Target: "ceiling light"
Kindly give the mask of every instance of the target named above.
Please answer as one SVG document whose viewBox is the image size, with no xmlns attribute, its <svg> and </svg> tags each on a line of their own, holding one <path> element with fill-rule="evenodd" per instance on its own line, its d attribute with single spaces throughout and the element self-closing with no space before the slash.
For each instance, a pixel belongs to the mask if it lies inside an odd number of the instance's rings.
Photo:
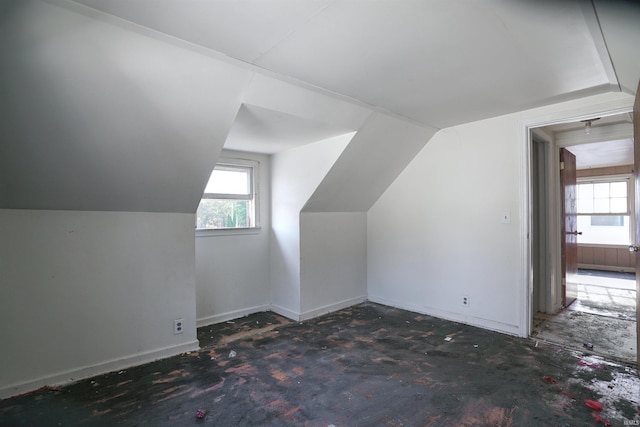
<svg viewBox="0 0 640 427">
<path fill-rule="evenodd" d="M 584 131 L 586 135 L 590 135 L 592 130 L 592 122 L 596 120 L 599 120 L 599 118 L 593 118 L 595 119 L 582 120 L 583 123 L 585 123 Z"/>
</svg>

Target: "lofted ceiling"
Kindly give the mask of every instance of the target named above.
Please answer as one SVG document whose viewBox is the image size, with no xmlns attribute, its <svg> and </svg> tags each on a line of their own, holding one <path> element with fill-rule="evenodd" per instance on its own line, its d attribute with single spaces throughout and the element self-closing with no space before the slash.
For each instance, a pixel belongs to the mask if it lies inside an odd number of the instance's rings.
<svg viewBox="0 0 640 427">
<path fill-rule="evenodd" d="M 580 97 L 620 91 L 633 94 L 640 76 L 640 7 L 635 2 L 610 0 L 211 0 L 5 0 L 0 3 L 0 208 L 102 210 L 194 213 L 211 170 L 223 148 L 269 154 L 336 135 L 357 132 L 346 153 L 315 196 L 313 209 L 366 209 L 438 129 Z M 341 201 L 361 197 L 352 207 L 326 202 L 339 190 L 344 193 Z M 384 132 L 390 128 L 405 134 L 404 138 Z M 362 174 L 349 175 L 354 164 Z M 367 186 L 375 177 L 379 184 Z"/>
<path fill-rule="evenodd" d="M 246 64 L 347 97 L 435 128 L 439 128 L 500 115 L 575 97 L 619 90 L 634 90 L 640 74 L 640 9 L 631 2 L 563 0 L 555 1 L 456 0 L 370 0 L 219 0 L 208 2 L 197 0 L 74 0 L 79 3 L 153 30 L 223 54 Z"/>
</svg>

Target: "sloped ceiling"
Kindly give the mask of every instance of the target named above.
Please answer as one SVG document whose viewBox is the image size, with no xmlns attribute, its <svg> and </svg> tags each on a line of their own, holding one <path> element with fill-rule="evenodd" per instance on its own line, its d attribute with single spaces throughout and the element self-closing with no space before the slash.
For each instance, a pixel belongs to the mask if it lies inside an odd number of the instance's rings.
<svg viewBox="0 0 640 427">
<path fill-rule="evenodd" d="M 138 24 L 210 49 L 263 69 L 296 79 L 437 128 L 490 117 L 581 95 L 593 94 L 618 88 L 605 43 L 620 45 L 620 66 L 636 77 L 640 77 L 640 65 L 624 58 L 629 49 L 637 51 L 640 28 L 628 15 L 614 11 L 603 1 L 602 10 L 613 35 L 604 43 L 592 4 L 585 1 L 548 1 L 402 0 L 398 1 L 326 0 L 307 1 L 293 0 L 219 0 L 214 2 L 161 0 L 76 0 L 81 3 Z M 622 19 L 630 23 L 624 30 L 615 22 Z"/>
<path fill-rule="evenodd" d="M 350 132 L 350 130 L 338 127 L 337 125 L 304 118 L 295 115 L 247 104 L 243 104 L 225 141 L 225 149 L 266 154 L 273 154 L 286 149 L 330 138 Z"/>
<path fill-rule="evenodd" d="M 4 1 L 0 22 L 0 208 L 169 212 L 194 212 L 212 168 L 241 104 L 240 94 L 250 79 L 250 73 L 176 47 L 90 19 L 43 1 Z"/>
<path fill-rule="evenodd" d="M 633 91 L 640 76 L 640 31 L 635 3 L 598 0 L 594 3 L 574 0 L 543 1 L 465 0 L 215 0 L 6 0 L 0 3 L 0 208 L 12 208 L 194 212 L 208 175 L 224 145 L 271 153 L 308 139 L 290 139 L 291 134 L 307 135 L 309 139 L 359 129 L 371 113 L 384 114 L 426 129 L 425 135 L 445 127 L 572 98 L 611 91 Z M 308 94 L 301 101 L 291 88 L 295 87 Z M 267 139 L 248 141 L 262 134 Z M 323 198 L 332 191 L 324 187 Z M 260 80 L 261 90 L 252 90 Z"/>
</svg>

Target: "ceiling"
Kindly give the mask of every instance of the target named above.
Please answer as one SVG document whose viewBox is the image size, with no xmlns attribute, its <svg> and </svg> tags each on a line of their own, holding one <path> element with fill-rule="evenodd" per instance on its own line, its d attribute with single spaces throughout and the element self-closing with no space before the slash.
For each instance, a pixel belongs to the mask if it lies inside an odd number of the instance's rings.
<svg viewBox="0 0 640 427">
<path fill-rule="evenodd" d="M 549 135 L 553 134 L 556 142 L 561 146 L 567 147 L 576 157 L 576 165 L 578 169 L 586 169 L 629 165 L 634 163 L 634 151 L 632 118 L 630 114 L 624 113 L 605 117 L 593 118 L 591 122 L 591 130 L 588 135 L 585 131 L 585 122 L 560 123 L 541 128 Z"/>
<path fill-rule="evenodd" d="M 221 54 L 225 57 L 270 74 L 329 92 L 436 129 L 505 114 L 581 96 L 613 91 L 634 91 L 640 74 L 640 8 L 629 2 L 567 0 L 563 1 L 443 0 L 339 0 L 219 0 L 208 2 L 197 0 L 74 0 L 78 3 L 134 24 Z M 273 152 L 296 143 L 291 137 L 296 133 L 305 140 L 337 131 L 319 123 L 308 123 L 308 128 L 296 118 L 245 106 L 240 112 L 226 148 L 245 149 Z M 261 143 L 255 138 L 265 126 L 269 127 Z"/>
<path fill-rule="evenodd" d="M 236 117 L 225 143 L 225 148 L 241 151 L 271 154 L 293 147 L 323 140 L 351 132 L 347 129 L 340 128 L 334 125 L 300 117 L 285 113 L 243 103 Z"/>
<path fill-rule="evenodd" d="M 224 148 L 270 154 L 344 133 L 356 133 L 313 197 L 313 210 L 362 211 L 370 206 L 439 129 L 592 95 L 635 94 L 640 72 L 640 3 L 611 0 L 455 0 L 4 0 L 0 2 L 0 204 L 1 208 L 194 213 L 209 175 Z M 569 139 L 580 132 L 567 130 Z M 625 139 L 609 135 L 607 141 Z"/>
<path fill-rule="evenodd" d="M 633 139 L 626 139 L 595 143 L 591 143 L 569 147 L 569 149 L 576 157 L 576 165 L 577 169 L 586 169 L 619 166 L 633 164 Z"/>
</svg>

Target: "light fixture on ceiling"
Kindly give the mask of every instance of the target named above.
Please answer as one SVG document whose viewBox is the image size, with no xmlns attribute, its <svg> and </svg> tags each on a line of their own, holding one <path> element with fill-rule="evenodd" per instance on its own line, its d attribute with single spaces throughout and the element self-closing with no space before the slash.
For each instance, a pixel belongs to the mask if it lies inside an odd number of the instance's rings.
<svg viewBox="0 0 640 427">
<path fill-rule="evenodd" d="M 598 118 L 592 118 L 594 119 L 582 120 L 581 122 L 585 123 L 584 131 L 586 135 L 590 135 L 592 130 L 592 122 L 600 119 Z"/>
</svg>

